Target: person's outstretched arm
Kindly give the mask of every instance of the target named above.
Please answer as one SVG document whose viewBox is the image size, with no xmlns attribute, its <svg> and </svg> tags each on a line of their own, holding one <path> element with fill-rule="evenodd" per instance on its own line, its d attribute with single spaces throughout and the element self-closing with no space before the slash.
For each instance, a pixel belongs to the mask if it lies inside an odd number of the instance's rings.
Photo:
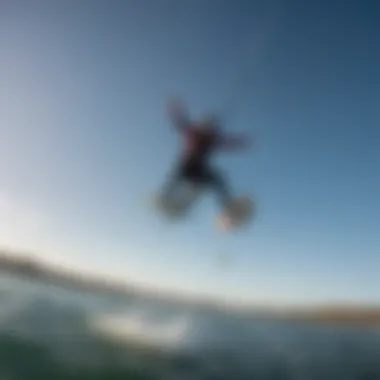
<svg viewBox="0 0 380 380">
<path fill-rule="evenodd" d="M 242 135 L 233 135 L 221 136 L 218 142 L 218 145 L 221 149 L 226 150 L 237 150 L 247 148 L 251 146 L 251 140 L 249 136 L 244 134 L 240 134 Z"/>
<path fill-rule="evenodd" d="M 168 106 L 168 110 L 169 118 L 170 119 L 172 123 L 179 132 L 184 133 L 188 131 L 191 125 L 191 122 L 186 109 L 182 102 L 176 99 L 174 99 L 169 102 Z"/>
</svg>

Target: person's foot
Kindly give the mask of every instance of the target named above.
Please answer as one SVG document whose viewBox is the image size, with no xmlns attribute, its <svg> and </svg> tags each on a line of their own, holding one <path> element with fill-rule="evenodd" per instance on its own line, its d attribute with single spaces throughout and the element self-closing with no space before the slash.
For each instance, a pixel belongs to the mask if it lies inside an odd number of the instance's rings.
<svg viewBox="0 0 380 380">
<path fill-rule="evenodd" d="M 227 203 L 225 207 L 217 219 L 217 223 L 220 228 L 224 230 L 230 229 L 238 226 L 245 223 L 250 217 L 252 212 L 252 204 L 249 198 L 243 197 L 245 198 L 239 198 L 232 200 L 228 205 Z"/>
<path fill-rule="evenodd" d="M 231 216 L 235 216 L 239 213 L 240 209 L 239 204 L 233 199 L 229 200 L 231 201 L 225 203 L 222 213 Z"/>
<path fill-rule="evenodd" d="M 224 214 L 222 214 L 218 216 L 216 220 L 217 227 L 222 230 L 227 230 L 231 228 L 231 219 L 228 215 Z"/>
</svg>

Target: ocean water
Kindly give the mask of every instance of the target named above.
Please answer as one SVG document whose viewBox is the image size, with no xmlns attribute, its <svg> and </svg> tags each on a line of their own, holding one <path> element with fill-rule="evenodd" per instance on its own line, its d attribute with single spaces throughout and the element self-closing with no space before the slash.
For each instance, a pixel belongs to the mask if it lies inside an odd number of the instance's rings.
<svg viewBox="0 0 380 380">
<path fill-rule="evenodd" d="M 158 379 L 183 380 L 187 379 L 286 380 L 380 380 L 380 329 L 370 328 L 262 321 L 218 311 L 207 311 L 191 306 L 178 305 L 174 302 L 150 299 L 142 296 L 107 293 L 84 293 L 24 280 L 12 276 L 0 275 L 0 380 L 35 379 Z"/>
</svg>

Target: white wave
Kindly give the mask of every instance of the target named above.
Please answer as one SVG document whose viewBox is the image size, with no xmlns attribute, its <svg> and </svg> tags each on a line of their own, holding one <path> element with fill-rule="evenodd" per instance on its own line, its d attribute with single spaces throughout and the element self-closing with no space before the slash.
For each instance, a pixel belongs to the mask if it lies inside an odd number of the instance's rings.
<svg viewBox="0 0 380 380">
<path fill-rule="evenodd" d="M 93 318 L 92 323 L 92 327 L 97 331 L 105 334 L 114 339 L 125 341 L 133 341 L 140 344 L 170 349 L 174 348 L 178 348 L 188 335 L 190 331 L 191 324 L 191 319 L 184 315 L 178 315 L 164 321 L 158 322 L 149 317 L 146 311 L 138 310 L 133 311 L 117 315 L 117 314 L 109 315 L 111 314 L 101 315 Z"/>
</svg>

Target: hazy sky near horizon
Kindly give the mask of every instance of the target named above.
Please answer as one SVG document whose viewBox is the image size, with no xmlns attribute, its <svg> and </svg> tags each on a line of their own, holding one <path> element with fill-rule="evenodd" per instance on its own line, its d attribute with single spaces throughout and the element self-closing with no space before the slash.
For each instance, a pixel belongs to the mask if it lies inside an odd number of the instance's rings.
<svg viewBox="0 0 380 380">
<path fill-rule="evenodd" d="M 379 111 L 380 91 L 380 5 L 372 1 L 239 1 L 169 0 L 81 1 L 2 0 L 0 9 L 0 244 L 29 250 L 49 260 L 152 285 L 256 301 L 293 302 L 348 300 L 380 303 L 380 199 Z M 161 185 L 178 151 L 178 138 L 166 119 L 165 104 L 170 95 L 178 94 L 183 97 L 195 117 L 206 111 L 222 107 L 235 93 L 242 79 L 250 90 L 226 129 L 251 133 L 258 143 L 249 152 L 219 156 L 215 162 L 227 171 L 235 192 L 253 194 L 258 202 L 259 214 L 253 226 L 231 236 L 222 236 L 212 229 L 217 207 L 212 196 L 204 196 L 187 222 L 170 225 L 157 218 L 150 205 L 150 198 Z M 230 253 L 231 263 L 226 269 L 219 268 L 218 254 Z"/>
</svg>

